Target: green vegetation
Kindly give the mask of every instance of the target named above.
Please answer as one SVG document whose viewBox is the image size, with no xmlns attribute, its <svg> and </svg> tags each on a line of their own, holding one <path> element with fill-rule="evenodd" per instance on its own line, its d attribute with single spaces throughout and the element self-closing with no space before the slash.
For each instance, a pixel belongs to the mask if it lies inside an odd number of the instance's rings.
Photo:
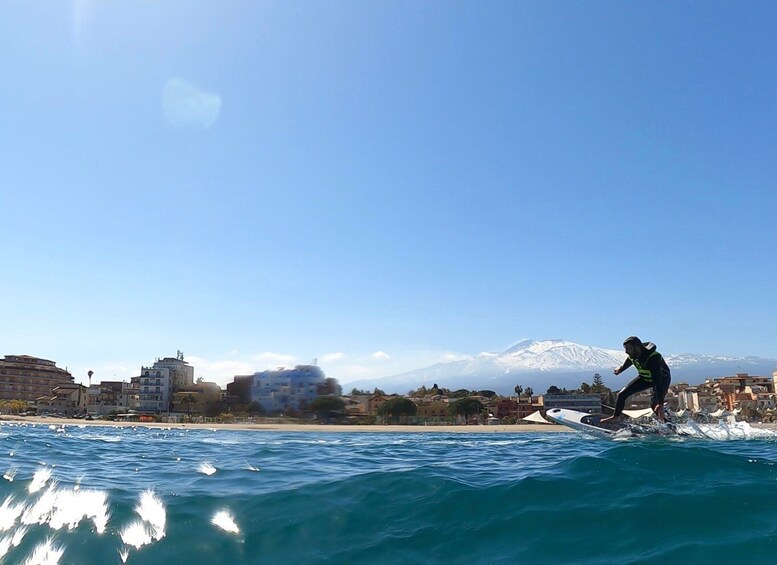
<svg viewBox="0 0 777 565">
<path fill-rule="evenodd" d="M 450 413 L 454 415 L 462 415 L 468 424 L 470 416 L 479 414 L 484 411 L 484 405 L 479 401 L 470 397 L 462 398 L 450 404 L 449 409 Z"/>
<path fill-rule="evenodd" d="M 397 397 L 389 400 L 382 404 L 377 410 L 378 415 L 387 417 L 392 420 L 395 424 L 407 422 L 407 418 L 414 416 L 417 412 L 417 406 L 409 399 L 402 397 Z"/>
</svg>

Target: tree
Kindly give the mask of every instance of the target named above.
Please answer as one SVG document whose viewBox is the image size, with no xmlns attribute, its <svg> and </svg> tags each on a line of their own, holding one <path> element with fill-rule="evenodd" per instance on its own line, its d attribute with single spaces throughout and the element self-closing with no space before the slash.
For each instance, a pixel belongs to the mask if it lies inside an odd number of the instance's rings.
<svg viewBox="0 0 777 565">
<path fill-rule="evenodd" d="M 325 382 L 323 386 L 323 394 L 331 394 L 335 396 L 342 396 L 342 388 L 338 382 L 335 378 L 330 377 L 325 379 Z"/>
<path fill-rule="evenodd" d="M 477 394 L 486 398 L 492 398 L 496 396 L 497 395 L 495 391 L 487 390 L 479 390 L 481 391 L 477 391 Z"/>
<path fill-rule="evenodd" d="M 469 416 L 475 414 L 481 413 L 484 409 L 483 404 L 479 401 L 469 397 L 462 398 L 452 403 L 449 407 L 449 411 L 454 415 L 462 415 L 467 423 L 469 423 Z"/>
<path fill-rule="evenodd" d="M 364 390 L 356 388 L 353 388 L 350 393 L 350 396 L 365 396 L 370 394 L 369 391 Z"/>
<path fill-rule="evenodd" d="M 469 391 L 466 389 L 458 389 L 450 394 L 451 397 L 456 398 L 465 398 L 469 396 Z"/>
<path fill-rule="evenodd" d="M 606 388 L 603 382 L 603 380 L 600 374 L 596 373 L 593 378 L 593 384 L 590 390 L 594 393 L 598 393 L 600 394 L 606 392 Z"/>
<path fill-rule="evenodd" d="M 327 421 L 330 417 L 332 413 L 342 413 L 345 407 L 345 402 L 340 398 L 332 396 L 319 396 L 311 402 L 308 408 L 311 411 L 316 412 L 319 420 Z"/>
<path fill-rule="evenodd" d="M 519 397 L 521 396 L 523 392 L 523 388 L 521 385 L 517 384 L 516 386 L 515 384 L 514 390 L 515 394 Z"/>
<path fill-rule="evenodd" d="M 526 387 L 526 388 L 524 391 L 525 395 L 529 397 L 531 397 L 533 394 L 533 389 L 530 387 Z"/>
<path fill-rule="evenodd" d="M 583 382 L 580 387 L 579 390 L 582 394 L 590 394 L 591 392 L 591 387 L 592 386 L 587 383 Z"/>
<path fill-rule="evenodd" d="M 377 410 L 378 415 L 385 416 L 391 419 L 396 423 L 400 423 L 400 420 L 405 419 L 416 414 L 417 410 L 417 405 L 405 397 L 397 397 L 386 401 Z"/>
<path fill-rule="evenodd" d="M 263 406 L 257 401 L 252 401 L 249 405 L 245 411 L 253 416 L 259 415 L 260 416 L 265 414 L 265 410 Z"/>
<path fill-rule="evenodd" d="M 546 394 L 551 395 L 553 395 L 562 394 L 562 390 L 557 387 L 558 386 L 552 385 L 547 389 Z"/>
</svg>

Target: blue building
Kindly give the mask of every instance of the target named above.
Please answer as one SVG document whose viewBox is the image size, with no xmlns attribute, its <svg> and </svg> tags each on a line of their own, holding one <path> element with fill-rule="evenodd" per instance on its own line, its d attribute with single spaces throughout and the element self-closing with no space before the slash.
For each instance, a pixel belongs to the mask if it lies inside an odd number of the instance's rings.
<svg viewBox="0 0 777 565">
<path fill-rule="evenodd" d="M 319 396 L 324 387 L 326 380 L 323 372 L 319 367 L 310 365 L 299 365 L 292 369 L 280 369 L 272 371 L 257 372 L 253 376 L 253 381 L 251 385 L 250 399 L 259 403 L 268 413 L 305 410 L 313 400 Z"/>
</svg>

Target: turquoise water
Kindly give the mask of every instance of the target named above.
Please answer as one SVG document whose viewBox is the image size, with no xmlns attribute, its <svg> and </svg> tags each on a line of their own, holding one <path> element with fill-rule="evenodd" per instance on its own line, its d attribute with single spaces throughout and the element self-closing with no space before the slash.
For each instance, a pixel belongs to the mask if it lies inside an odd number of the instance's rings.
<svg viewBox="0 0 777 565">
<path fill-rule="evenodd" d="M 3 424 L 0 428 L 0 502 L 0 551 L 4 563 L 131 564 L 342 563 L 666 563 L 771 562 L 777 554 L 777 440 L 765 431 L 759 439 L 730 439 L 730 430 L 697 438 L 635 438 L 618 441 L 591 438 L 577 433 L 467 434 L 289 433 Z"/>
</svg>

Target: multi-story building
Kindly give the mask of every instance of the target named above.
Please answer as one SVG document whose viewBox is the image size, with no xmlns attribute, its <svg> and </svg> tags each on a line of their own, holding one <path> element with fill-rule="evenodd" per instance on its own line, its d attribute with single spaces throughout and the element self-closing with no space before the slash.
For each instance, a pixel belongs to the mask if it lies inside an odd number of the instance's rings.
<svg viewBox="0 0 777 565">
<path fill-rule="evenodd" d="M 376 415 L 379 408 L 389 400 L 396 397 L 395 395 L 388 396 L 384 394 L 374 394 L 369 397 L 368 402 L 368 414 L 372 415 Z"/>
<path fill-rule="evenodd" d="M 139 401 L 138 410 L 144 412 L 152 412 L 157 413 L 169 411 L 173 392 L 178 389 L 193 385 L 194 368 L 183 360 L 183 355 L 179 350 L 177 358 L 170 358 L 158 359 L 152 367 L 141 367 L 141 374 L 139 380 Z"/>
<path fill-rule="evenodd" d="M 57 386 L 73 384 L 74 378 L 67 370 L 57 367 L 54 361 L 34 357 L 27 355 L 7 355 L 0 362 L 0 400 L 12 400 L 35 401 L 42 396 L 54 397 L 53 391 Z"/>
<path fill-rule="evenodd" d="M 90 385 L 87 403 L 87 409 L 90 414 L 97 415 L 103 415 L 113 413 L 123 413 L 130 409 L 137 409 L 139 401 L 139 393 L 138 386 L 122 381 L 103 381 L 100 383 Z"/>
<path fill-rule="evenodd" d="M 353 416 L 366 416 L 369 411 L 369 395 L 351 395 L 342 397 L 342 398 L 346 403 L 344 410 L 346 415 Z"/>
<path fill-rule="evenodd" d="M 712 379 L 707 379 L 703 385 L 712 388 L 717 392 L 722 392 L 726 393 L 736 391 L 744 391 L 747 386 L 753 388 L 758 387 L 764 389 L 765 392 L 775 393 L 775 377 L 754 376 L 747 373 L 739 373 L 734 376 L 728 376 Z"/>
<path fill-rule="evenodd" d="M 222 390 L 216 383 L 200 381 L 191 386 L 183 387 L 175 391 L 172 396 L 172 405 L 171 409 L 173 412 L 191 414 L 204 414 L 222 400 Z"/>
<path fill-rule="evenodd" d="M 51 396 L 42 396 L 37 399 L 37 409 L 39 414 L 52 413 L 68 416 L 73 416 L 85 413 L 88 393 L 88 389 L 81 384 L 71 383 L 60 385 L 54 388 Z"/>
<path fill-rule="evenodd" d="M 437 423 L 450 420 L 452 417 L 449 411 L 449 402 L 440 400 L 432 401 L 420 400 L 415 402 L 417 407 L 417 409 L 415 417 L 418 422 L 430 422 Z"/>
<path fill-rule="evenodd" d="M 231 405 L 238 404 L 250 404 L 251 400 L 251 392 L 254 380 L 254 375 L 243 375 L 241 376 L 235 376 L 233 382 L 226 385 L 226 397 L 227 403 Z"/>
<path fill-rule="evenodd" d="M 508 418 L 512 418 L 519 422 L 533 413 L 542 408 L 547 406 L 532 402 L 521 402 L 512 398 L 502 398 L 497 400 L 492 411 L 494 417 L 499 419 Z"/>
<path fill-rule="evenodd" d="M 324 386 L 326 381 L 323 371 L 318 366 L 300 365 L 292 369 L 280 369 L 272 371 L 257 372 L 253 376 L 253 381 L 251 385 L 251 401 L 259 403 L 267 413 L 274 413 L 292 411 L 299 411 L 307 409 L 308 405 L 320 395 L 319 390 Z"/>
</svg>

